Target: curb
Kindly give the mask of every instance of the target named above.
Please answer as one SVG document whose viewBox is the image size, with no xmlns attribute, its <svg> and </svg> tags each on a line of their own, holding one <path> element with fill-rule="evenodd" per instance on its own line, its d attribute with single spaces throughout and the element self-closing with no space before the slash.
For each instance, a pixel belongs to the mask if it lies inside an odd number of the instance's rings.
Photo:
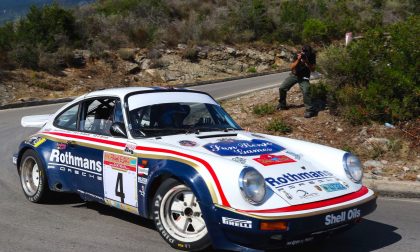
<svg viewBox="0 0 420 252">
<path fill-rule="evenodd" d="M 401 198 L 413 198 L 420 199 L 420 183 L 418 182 L 395 181 L 377 180 L 367 179 L 363 179 L 363 184 L 369 188 L 373 190 L 380 196 L 394 197 Z"/>
<path fill-rule="evenodd" d="M 212 84 L 222 82 L 231 81 L 250 78 L 268 75 L 286 72 L 290 70 L 285 68 L 274 71 L 270 71 L 258 73 L 249 74 L 245 76 L 238 76 L 226 78 L 210 80 L 201 81 L 188 83 L 183 83 L 174 85 L 173 87 L 182 88 Z M 75 99 L 77 97 L 68 97 L 64 98 L 55 99 L 47 100 L 31 101 L 25 102 L 13 103 L 5 105 L 0 105 L 0 110 L 3 110 L 17 108 L 35 106 L 53 104 L 69 102 Z"/>
</svg>

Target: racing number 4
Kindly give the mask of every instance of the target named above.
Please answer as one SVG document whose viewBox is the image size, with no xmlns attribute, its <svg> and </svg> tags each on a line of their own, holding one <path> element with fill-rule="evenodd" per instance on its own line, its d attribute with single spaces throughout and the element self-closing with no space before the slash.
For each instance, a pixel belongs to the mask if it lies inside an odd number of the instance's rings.
<svg viewBox="0 0 420 252">
<path fill-rule="evenodd" d="M 125 193 L 124 195 L 123 184 L 123 175 L 122 173 L 118 173 L 116 182 L 115 191 L 115 195 L 121 198 L 121 203 L 124 203 Z"/>
</svg>

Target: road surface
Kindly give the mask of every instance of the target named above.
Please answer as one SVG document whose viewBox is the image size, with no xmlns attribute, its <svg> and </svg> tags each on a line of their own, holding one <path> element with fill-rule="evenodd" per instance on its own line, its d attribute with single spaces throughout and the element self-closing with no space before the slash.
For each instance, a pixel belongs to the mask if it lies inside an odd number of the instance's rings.
<svg viewBox="0 0 420 252">
<path fill-rule="evenodd" d="M 20 126 L 21 117 L 27 115 L 53 113 L 61 104 L 6 110 L 0 112 L 0 251 L 87 251 L 91 252 L 100 251 L 175 251 L 169 247 L 155 230 L 152 222 L 122 211 L 94 203 L 86 203 L 80 200 L 77 196 L 64 194 L 59 196 L 54 204 L 44 205 L 33 204 L 26 200 L 21 189 L 16 169 L 11 162 L 11 158 L 21 140 L 37 130 Z M 350 231 L 336 236 L 325 242 L 307 247 L 292 249 L 288 251 L 359 251 L 419 251 L 420 245 L 420 201 L 379 198 L 378 203 L 378 209 L 363 222 Z M 230 97 L 238 93 L 279 85 L 280 81 L 287 75 L 284 73 L 227 82 L 200 86 L 195 88 L 211 93 L 215 98 Z"/>
</svg>

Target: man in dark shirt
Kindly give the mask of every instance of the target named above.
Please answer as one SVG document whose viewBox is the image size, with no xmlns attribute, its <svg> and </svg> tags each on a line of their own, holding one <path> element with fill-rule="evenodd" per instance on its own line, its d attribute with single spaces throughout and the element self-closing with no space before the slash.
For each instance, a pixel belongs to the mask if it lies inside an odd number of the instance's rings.
<svg viewBox="0 0 420 252">
<path fill-rule="evenodd" d="M 298 82 L 303 94 L 303 98 L 306 110 L 304 116 L 305 118 L 309 118 L 317 115 L 316 111 L 312 104 L 311 99 L 309 92 L 309 83 L 310 73 L 315 70 L 316 60 L 316 56 L 314 50 L 308 45 L 304 45 L 301 51 L 298 55 L 297 59 L 291 64 L 291 70 L 292 72 L 289 77 L 287 77 L 279 87 L 279 103 L 277 107 L 278 110 L 283 110 L 287 109 L 286 100 L 288 90 Z"/>
</svg>

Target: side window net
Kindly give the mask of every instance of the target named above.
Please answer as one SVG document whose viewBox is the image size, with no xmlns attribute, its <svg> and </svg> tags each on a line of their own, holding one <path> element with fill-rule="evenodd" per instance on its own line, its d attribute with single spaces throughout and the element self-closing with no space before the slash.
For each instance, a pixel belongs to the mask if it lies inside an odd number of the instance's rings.
<svg viewBox="0 0 420 252">
<path fill-rule="evenodd" d="M 80 127 L 82 131 L 84 131 L 102 135 L 110 135 L 110 128 L 114 120 L 115 99 L 99 99 L 95 100 L 86 101 L 84 105 L 84 110 L 82 115 L 82 119 L 80 123 Z"/>
</svg>

